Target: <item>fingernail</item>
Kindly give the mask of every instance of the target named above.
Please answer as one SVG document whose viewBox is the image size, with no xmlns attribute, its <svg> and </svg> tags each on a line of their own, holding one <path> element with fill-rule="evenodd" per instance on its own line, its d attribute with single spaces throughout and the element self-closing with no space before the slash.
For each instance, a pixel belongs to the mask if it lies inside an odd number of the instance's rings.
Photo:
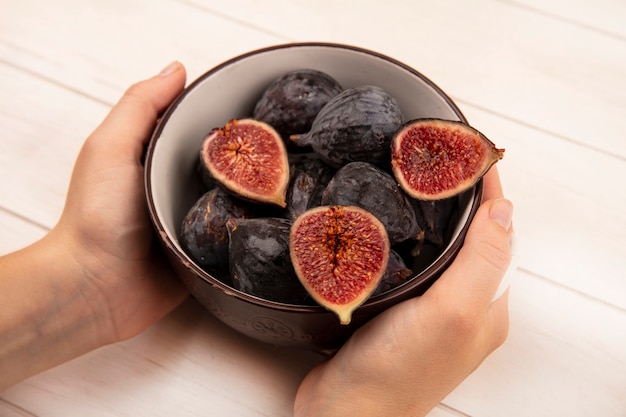
<svg viewBox="0 0 626 417">
<path fill-rule="evenodd" d="M 178 61 L 174 61 L 164 68 L 163 68 L 159 74 L 159 76 L 166 76 L 174 72 L 179 68 L 180 64 Z"/>
<path fill-rule="evenodd" d="M 513 212 L 513 206 L 511 202 L 506 199 L 502 198 L 494 201 L 490 209 L 489 215 L 491 219 L 500 225 L 506 230 L 508 231 L 511 227 Z"/>
</svg>

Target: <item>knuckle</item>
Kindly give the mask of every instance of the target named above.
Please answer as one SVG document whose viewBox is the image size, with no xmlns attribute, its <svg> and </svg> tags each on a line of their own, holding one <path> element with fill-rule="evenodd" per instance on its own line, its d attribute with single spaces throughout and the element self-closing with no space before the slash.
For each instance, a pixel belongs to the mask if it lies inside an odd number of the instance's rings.
<svg viewBox="0 0 626 417">
<path fill-rule="evenodd" d="M 484 321 L 483 315 L 478 309 L 470 308 L 450 307 L 445 313 L 445 325 L 450 332 L 456 336 L 454 337 L 463 340 L 473 338 L 480 330 Z"/>
</svg>

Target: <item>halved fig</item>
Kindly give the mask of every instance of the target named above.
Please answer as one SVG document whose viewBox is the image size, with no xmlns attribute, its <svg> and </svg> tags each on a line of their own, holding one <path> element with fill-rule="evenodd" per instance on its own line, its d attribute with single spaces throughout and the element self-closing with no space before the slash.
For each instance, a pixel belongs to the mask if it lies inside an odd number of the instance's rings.
<svg viewBox="0 0 626 417">
<path fill-rule="evenodd" d="M 235 119 L 228 122 L 224 127 L 213 129 L 204 139 L 201 150 L 201 160 L 208 173 L 220 184 L 234 194 L 245 199 L 257 202 L 274 204 L 285 208 L 285 195 L 289 180 L 289 164 L 286 150 L 280 135 L 267 123 L 251 119 Z"/>
<path fill-rule="evenodd" d="M 386 269 L 389 258 L 390 246 L 386 231 L 382 223 L 373 215 L 364 209 L 353 206 L 319 206 L 306 211 L 294 221 L 290 233 L 290 256 L 296 274 L 313 299 L 322 306 L 337 314 L 341 324 L 349 324 L 354 310 L 367 300 L 377 287 Z"/>
<path fill-rule="evenodd" d="M 454 196 L 471 187 L 487 172 L 490 167 L 503 157 L 505 149 L 499 149 L 479 131 L 462 122 L 436 119 L 415 119 L 404 124 L 392 138 L 391 163 L 393 173 L 401 187 L 412 197 L 423 200 L 437 200 Z"/>
</svg>

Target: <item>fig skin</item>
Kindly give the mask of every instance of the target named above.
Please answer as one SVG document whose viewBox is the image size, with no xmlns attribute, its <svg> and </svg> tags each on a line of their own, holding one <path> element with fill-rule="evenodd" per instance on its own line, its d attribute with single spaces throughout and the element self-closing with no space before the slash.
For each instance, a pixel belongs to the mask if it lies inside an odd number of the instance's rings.
<svg viewBox="0 0 626 417">
<path fill-rule="evenodd" d="M 289 163 L 286 148 L 279 134 L 269 124 L 251 119 L 233 119 L 221 128 L 215 128 L 204 138 L 200 152 L 203 169 L 207 169 L 205 173 L 226 189 L 240 198 L 259 203 L 273 204 L 285 208 L 285 195 L 289 180 Z"/>
<path fill-rule="evenodd" d="M 410 199 L 398 186 L 393 176 L 379 168 L 367 162 L 352 162 L 339 169 L 323 191 L 321 205 L 349 205 L 361 207 L 375 215 L 384 225 L 392 245 L 408 239 L 422 240 L 423 232 L 416 218 L 416 212 L 411 203 Z"/>
<path fill-rule="evenodd" d="M 343 91 L 343 87 L 332 77 L 324 72 L 313 69 L 298 69 L 287 73 L 276 79 L 268 85 L 255 105 L 252 118 L 263 121 L 273 126 L 283 139 L 290 146 L 289 139 L 291 135 L 308 132 L 317 114 L 328 101 Z"/>
<path fill-rule="evenodd" d="M 413 199 L 413 204 L 418 222 L 424 231 L 424 241 L 431 244 L 438 249 L 442 249 L 447 244 L 450 225 L 456 218 L 455 214 L 458 208 L 458 198 L 453 197 L 439 200 L 421 200 Z"/>
<path fill-rule="evenodd" d="M 303 305 L 310 299 L 309 295 L 298 279 L 291 263 L 289 247 L 289 236 L 292 222 L 286 219 L 265 217 L 254 219 L 231 219 L 226 224 L 229 236 L 229 258 L 231 279 L 235 289 L 264 299 L 288 304 Z"/>
<path fill-rule="evenodd" d="M 312 298 L 319 304 L 337 315 L 341 324 L 346 325 L 350 323 L 353 311 L 368 299 L 377 287 L 387 267 L 389 256 L 390 246 L 386 231 L 383 225 L 374 215 L 359 207 L 353 206 L 320 206 L 306 211 L 293 222 L 290 234 L 290 255 L 296 274 Z"/>
<path fill-rule="evenodd" d="M 337 170 L 330 166 L 318 158 L 301 156 L 293 161 L 290 165 L 290 181 L 286 195 L 286 207 L 284 215 L 289 219 L 294 220 L 306 210 L 321 205 L 322 194 L 327 185 Z"/>
<path fill-rule="evenodd" d="M 494 164 L 504 156 L 504 149 L 499 149 L 479 131 L 462 122 L 437 119 L 414 119 L 404 124 L 393 137 L 391 155 L 392 172 L 400 185 L 410 197 L 423 200 L 439 200 L 454 196 L 472 187 L 489 169 Z"/>
<path fill-rule="evenodd" d="M 214 179 L 208 170 L 203 160 L 202 153 L 201 151 L 198 156 L 196 167 L 196 175 L 198 183 L 205 192 L 210 190 L 220 185 L 218 181 Z"/>
<path fill-rule="evenodd" d="M 249 218 L 254 217 L 254 212 L 251 206 L 242 201 L 235 198 L 221 188 L 217 187 L 203 194 L 188 211 L 181 225 L 179 236 L 181 247 L 195 263 L 206 271 L 221 278 L 229 276 L 228 251 L 228 234 L 225 224 L 229 219 L 238 218 Z"/>
<path fill-rule="evenodd" d="M 409 278 L 413 275 L 413 271 L 407 267 L 402 257 L 395 251 L 391 249 L 387 267 L 377 287 L 373 293 L 372 297 L 380 295 L 389 291 L 408 281 Z"/>
<path fill-rule="evenodd" d="M 401 110 L 397 101 L 384 90 L 376 86 L 365 85 L 360 87 L 346 89 L 340 94 L 331 99 L 320 111 L 313 122 L 310 132 L 302 134 L 292 135 L 290 140 L 299 146 L 309 146 L 329 164 L 338 168 L 350 162 L 363 161 L 382 166 L 388 165 L 391 139 L 404 120 Z"/>
</svg>

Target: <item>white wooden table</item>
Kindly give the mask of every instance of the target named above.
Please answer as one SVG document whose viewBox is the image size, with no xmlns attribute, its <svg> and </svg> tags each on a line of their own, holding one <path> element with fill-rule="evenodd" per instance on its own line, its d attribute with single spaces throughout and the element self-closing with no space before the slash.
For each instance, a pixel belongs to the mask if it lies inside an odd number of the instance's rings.
<svg viewBox="0 0 626 417">
<path fill-rule="evenodd" d="M 516 205 L 515 225 L 521 250 L 510 299 L 511 329 L 508 341 L 432 412 L 432 416 L 626 416 L 626 2 L 622 0 L 452 0 L 324 1 L 78 0 L 0 0 L 0 253 L 10 252 L 41 237 L 56 221 L 61 211 L 72 165 L 81 144 L 129 84 L 149 76 L 176 58 L 187 66 L 190 80 L 229 57 L 263 46 L 292 41 L 326 41 L 353 44 L 386 53 L 418 69 L 448 92 L 472 123 L 508 151 L 499 167 L 507 195 Z M 299 381 L 320 358 L 314 353 L 281 350 L 258 344 L 231 331 L 191 301 L 134 339 L 96 351 L 34 377 L 0 393 L 0 416 L 289 416 Z"/>
</svg>

